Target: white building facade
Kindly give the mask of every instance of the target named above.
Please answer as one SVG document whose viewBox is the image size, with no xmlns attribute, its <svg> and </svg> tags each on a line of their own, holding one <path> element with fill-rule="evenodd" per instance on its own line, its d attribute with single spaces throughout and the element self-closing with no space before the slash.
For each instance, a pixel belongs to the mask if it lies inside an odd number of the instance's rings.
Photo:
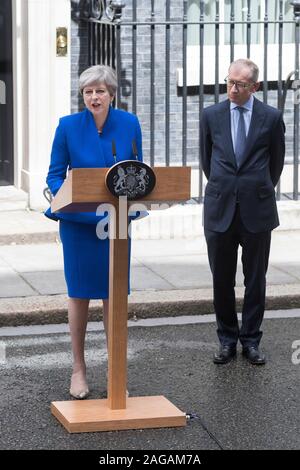
<svg viewBox="0 0 300 470">
<path fill-rule="evenodd" d="M 53 136 L 59 117 L 70 113 L 70 84 L 71 78 L 70 43 L 67 44 L 68 50 L 65 56 L 58 55 L 57 44 L 57 28 L 65 28 L 69 35 L 71 18 L 71 0 L 3 0 L 1 4 L 0 17 L 1 39 L 0 43 L 2 64 L 1 69 L 0 140 L 1 144 L 0 165 L 0 186 L 13 186 L 24 191 L 28 198 L 28 206 L 33 209 L 42 209 L 46 202 L 43 194 Z M 6 27 L 12 25 L 11 31 Z"/>
</svg>

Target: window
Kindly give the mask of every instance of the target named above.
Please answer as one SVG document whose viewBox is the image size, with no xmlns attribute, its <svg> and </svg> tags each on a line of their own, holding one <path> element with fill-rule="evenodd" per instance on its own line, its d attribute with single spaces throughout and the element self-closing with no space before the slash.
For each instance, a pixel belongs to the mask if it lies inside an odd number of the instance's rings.
<svg viewBox="0 0 300 470">
<path fill-rule="evenodd" d="M 282 59 L 283 63 L 282 78 L 286 77 L 294 68 L 294 52 L 295 28 L 293 22 L 293 8 L 288 0 L 283 0 L 282 4 L 279 0 L 270 0 L 266 2 L 262 0 L 222 0 L 218 2 L 214 0 L 188 0 L 188 21 L 199 21 L 201 12 L 204 18 L 204 63 L 203 72 L 205 84 L 215 84 L 215 57 L 216 53 L 215 40 L 215 25 L 207 23 L 216 21 L 217 9 L 217 3 L 219 7 L 218 13 L 220 22 L 229 22 L 232 16 L 236 23 L 234 27 L 234 58 L 247 57 L 247 24 L 238 24 L 238 22 L 247 22 L 248 14 L 248 7 L 250 7 L 251 32 L 250 41 L 250 58 L 257 63 L 261 71 L 262 78 L 264 57 L 263 53 L 264 41 L 264 23 L 255 23 L 264 20 L 266 13 L 269 21 L 278 21 L 280 14 L 280 5 L 282 5 L 283 30 Z M 187 43 L 187 86 L 199 85 L 199 25 L 189 25 Z M 270 82 L 278 79 L 278 62 L 279 24 L 268 23 L 268 72 L 267 77 Z M 219 24 L 219 56 L 220 60 L 219 71 L 219 83 L 223 83 L 230 61 L 230 24 Z M 178 86 L 182 86 L 182 69 L 178 69 L 177 74 Z M 264 11 L 267 4 L 268 12 Z"/>
<path fill-rule="evenodd" d="M 253 23 L 251 26 L 251 43 L 256 44 L 260 43 L 261 37 L 261 25 L 254 22 L 263 19 L 262 14 L 262 8 L 261 4 L 264 3 L 260 0 L 252 0 L 250 3 L 250 10 L 251 20 Z M 247 0 L 236 0 L 234 4 L 234 10 L 233 12 L 235 21 L 239 22 L 240 21 L 247 22 L 248 9 Z M 236 24 L 235 29 L 235 44 L 247 44 L 247 25 L 243 24 Z M 232 4 L 231 0 L 225 0 L 224 7 L 224 21 L 230 21 L 231 16 L 232 12 Z M 230 26 L 226 24 L 225 31 L 225 44 L 230 44 Z"/>
</svg>

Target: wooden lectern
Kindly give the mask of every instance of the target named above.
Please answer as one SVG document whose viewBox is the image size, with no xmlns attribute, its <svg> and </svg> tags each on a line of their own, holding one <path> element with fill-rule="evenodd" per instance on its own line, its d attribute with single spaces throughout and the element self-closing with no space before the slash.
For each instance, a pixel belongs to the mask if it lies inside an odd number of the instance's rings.
<svg viewBox="0 0 300 470">
<path fill-rule="evenodd" d="M 105 185 L 105 176 L 110 168 L 90 168 L 86 169 L 74 169 L 70 171 L 67 178 L 53 200 L 51 206 L 52 212 L 62 211 L 67 212 L 80 212 L 96 210 L 100 203 L 112 203 L 116 209 L 116 239 L 110 239 L 109 297 L 108 356 L 108 399 L 59 401 L 52 402 L 51 407 L 52 413 L 70 433 L 168 427 L 186 426 L 186 418 L 185 413 L 181 411 L 163 396 L 126 397 L 127 379 L 127 329 L 128 307 L 128 240 L 119 236 L 119 199 L 113 196 L 107 189 Z M 151 203 L 170 202 L 183 202 L 190 199 L 190 189 L 191 167 L 155 167 L 156 185 L 153 191 L 147 196 L 137 201 L 128 202 L 129 205 L 140 203 L 145 204 L 149 209 Z"/>
</svg>

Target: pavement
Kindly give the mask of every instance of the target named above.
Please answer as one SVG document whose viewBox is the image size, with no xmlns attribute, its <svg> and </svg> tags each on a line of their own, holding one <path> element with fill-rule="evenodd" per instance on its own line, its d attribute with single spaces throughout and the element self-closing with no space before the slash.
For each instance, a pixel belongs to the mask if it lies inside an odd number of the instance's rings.
<svg viewBox="0 0 300 470">
<path fill-rule="evenodd" d="M 42 213 L 25 210 L 0 211 L 0 326 L 15 326 L 25 324 L 43 324 L 67 322 L 66 300 L 67 300 L 63 269 L 62 249 L 57 230 L 57 223 L 46 219 Z M 131 287 L 132 292 L 129 298 L 129 318 L 138 318 L 213 313 L 211 275 L 208 264 L 205 240 L 202 231 L 198 229 L 192 237 L 190 232 L 184 238 L 181 234 L 172 238 L 163 237 L 154 239 L 132 239 Z M 273 233 L 267 282 L 267 309 L 284 309 L 300 307 L 300 230 L 276 230 Z M 239 261 L 236 292 L 238 308 L 240 308 L 243 295 L 243 279 L 241 265 Z M 100 301 L 91 301 L 91 320 L 97 319 L 101 314 Z M 143 220 L 133 223 L 143 224 Z"/>
</svg>

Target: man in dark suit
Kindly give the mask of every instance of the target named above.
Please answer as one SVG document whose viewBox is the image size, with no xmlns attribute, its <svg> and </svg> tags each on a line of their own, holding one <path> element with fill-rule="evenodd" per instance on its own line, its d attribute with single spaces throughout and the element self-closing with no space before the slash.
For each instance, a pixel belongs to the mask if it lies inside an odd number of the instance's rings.
<svg viewBox="0 0 300 470">
<path fill-rule="evenodd" d="M 241 342 L 244 355 L 251 364 L 260 365 L 265 363 L 265 358 L 258 348 L 263 333 L 259 330 L 264 316 L 266 279 L 272 230 L 279 225 L 274 188 L 278 182 L 283 168 L 285 149 L 284 136 L 285 128 L 280 111 L 257 100 L 252 94 L 259 89 L 258 76 L 258 68 L 251 60 L 239 59 L 230 65 L 229 74 L 226 80 L 228 97 L 226 101 L 206 108 L 203 112 L 201 124 L 201 153 L 203 169 L 208 181 L 205 189 L 204 208 L 204 228 L 208 251 L 209 262 L 213 277 L 214 303 L 220 348 L 214 357 L 214 363 L 225 364 L 235 357 L 237 341 Z M 241 245 L 245 290 L 241 327 L 238 324 L 234 291 L 237 263 L 238 246 Z"/>
</svg>

